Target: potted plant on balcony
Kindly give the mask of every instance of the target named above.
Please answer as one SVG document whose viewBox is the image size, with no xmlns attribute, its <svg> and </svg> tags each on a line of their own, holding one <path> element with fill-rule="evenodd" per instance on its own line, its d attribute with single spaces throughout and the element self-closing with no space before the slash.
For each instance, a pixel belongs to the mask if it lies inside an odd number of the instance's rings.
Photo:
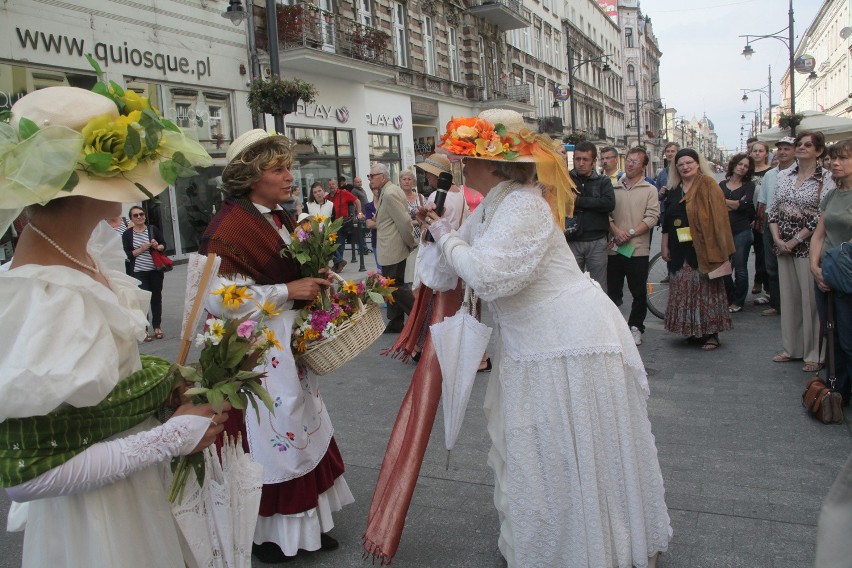
<svg viewBox="0 0 852 568">
<path fill-rule="evenodd" d="M 352 36 L 353 50 L 357 56 L 373 58 L 383 54 L 386 49 L 391 36 L 383 31 L 371 27 L 356 23 Z"/>
<path fill-rule="evenodd" d="M 315 102 L 318 92 L 314 85 L 297 78 L 286 80 L 274 76 L 269 80 L 258 80 L 252 81 L 248 98 L 248 105 L 253 114 L 261 114 L 284 115 L 295 112 L 297 103 L 300 99 L 307 104 Z"/>
</svg>

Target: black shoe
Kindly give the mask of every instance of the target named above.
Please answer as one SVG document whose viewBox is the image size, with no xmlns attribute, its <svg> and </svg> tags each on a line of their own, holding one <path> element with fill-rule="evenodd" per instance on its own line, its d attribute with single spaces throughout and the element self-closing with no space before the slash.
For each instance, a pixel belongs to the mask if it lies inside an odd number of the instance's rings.
<svg viewBox="0 0 852 568">
<path fill-rule="evenodd" d="M 261 563 L 268 564 L 276 564 L 288 562 L 294 560 L 296 556 L 286 556 L 277 544 L 270 542 L 265 542 L 262 544 L 253 544 L 252 549 L 252 553 Z"/>
<path fill-rule="evenodd" d="M 486 360 L 486 365 L 483 369 L 478 369 L 477 372 L 490 372 L 492 369 L 492 363 L 490 358 L 489 356 Z"/>
<path fill-rule="evenodd" d="M 325 551 L 330 551 L 335 550 L 339 548 L 339 542 L 335 539 L 326 533 L 321 533 L 321 545 L 320 550 Z"/>
<path fill-rule="evenodd" d="M 411 359 L 414 361 L 418 363 L 421 357 L 421 351 L 417 351 L 413 353 L 412 352 Z"/>
<path fill-rule="evenodd" d="M 386 327 L 383 333 L 388 334 L 400 333 L 403 329 L 403 324 L 401 323 L 390 322 Z"/>
</svg>

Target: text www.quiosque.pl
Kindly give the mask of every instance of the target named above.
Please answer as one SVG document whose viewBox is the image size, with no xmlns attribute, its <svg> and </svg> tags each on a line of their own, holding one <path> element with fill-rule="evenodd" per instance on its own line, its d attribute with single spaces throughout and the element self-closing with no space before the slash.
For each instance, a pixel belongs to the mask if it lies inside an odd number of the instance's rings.
<svg viewBox="0 0 852 568">
<path fill-rule="evenodd" d="M 139 67 L 156 69 L 162 72 L 179 72 L 199 77 L 210 76 L 212 72 L 210 58 L 196 59 L 193 67 L 188 58 L 132 48 L 125 42 L 121 45 L 96 42 L 92 51 L 92 56 L 106 67 L 113 63 L 123 63 Z M 84 39 L 57 34 L 47 34 L 42 31 L 16 28 L 17 34 L 21 47 L 60 54 L 64 52 L 70 55 L 82 56 L 87 53 Z"/>
</svg>

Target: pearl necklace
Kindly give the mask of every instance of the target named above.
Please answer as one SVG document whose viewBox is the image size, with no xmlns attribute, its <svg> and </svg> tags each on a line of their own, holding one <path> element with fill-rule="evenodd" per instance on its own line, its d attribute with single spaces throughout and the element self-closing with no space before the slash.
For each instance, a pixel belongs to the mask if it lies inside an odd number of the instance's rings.
<svg viewBox="0 0 852 568">
<path fill-rule="evenodd" d="M 98 273 L 98 269 L 94 266 L 85 263 L 79 260 L 66 251 L 52 239 L 41 230 L 33 224 L 29 222 L 28 226 L 37 234 L 52 246 L 61 254 L 69 260 L 79 266 L 93 273 Z"/>
</svg>

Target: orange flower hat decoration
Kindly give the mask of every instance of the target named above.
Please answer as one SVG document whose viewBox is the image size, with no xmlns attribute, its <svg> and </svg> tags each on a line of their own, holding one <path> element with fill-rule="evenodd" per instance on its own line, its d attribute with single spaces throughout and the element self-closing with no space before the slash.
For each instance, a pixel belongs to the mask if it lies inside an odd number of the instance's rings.
<svg viewBox="0 0 852 568">
<path fill-rule="evenodd" d="M 463 157 L 467 156 L 482 159 L 533 162 L 533 146 L 535 142 L 535 134 L 525 127 L 521 115 L 499 109 L 484 112 L 478 117 L 454 117 L 447 125 L 446 133 L 441 137 L 441 148 L 449 154 Z"/>
</svg>

